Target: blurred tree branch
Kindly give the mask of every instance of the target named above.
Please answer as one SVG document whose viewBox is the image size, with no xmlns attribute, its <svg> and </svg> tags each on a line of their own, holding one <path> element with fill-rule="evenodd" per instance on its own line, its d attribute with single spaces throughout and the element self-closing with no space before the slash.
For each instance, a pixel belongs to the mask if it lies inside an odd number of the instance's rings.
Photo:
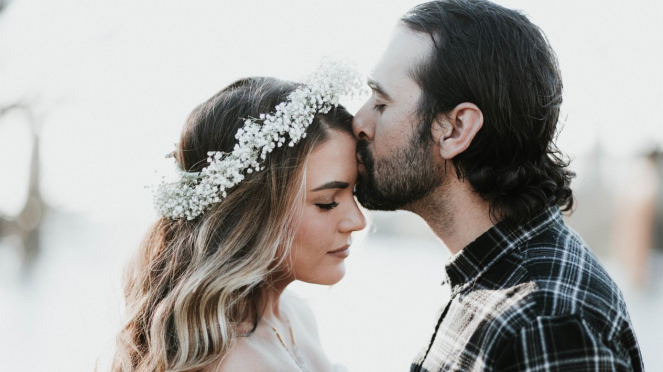
<svg viewBox="0 0 663 372">
<path fill-rule="evenodd" d="M 9 3 L 9 0 L 0 0 L 0 13 L 2 13 L 2 11 L 6 8 Z"/>
<path fill-rule="evenodd" d="M 40 178 L 39 154 L 40 146 L 39 129 L 35 118 L 29 106 L 21 101 L 0 107 L 0 125 L 4 124 L 2 119 L 8 112 L 16 110 L 23 111 L 27 117 L 32 140 L 32 147 L 30 157 L 30 168 L 28 186 L 28 195 L 21 211 L 15 216 L 8 216 L 0 213 L 0 240 L 9 236 L 17 236 L 20 240 L 20 250 L 24 268 L 29 269 L 40 249 L 39 228 L 46 207 L 40 191 Z M 0 0 L 0 15 L 7 7 L 10 0 Z"/>
<path fill-rule="evenodd" d="M 27 105 L 20 103 L 16 103 L 4 107 L 0 107 L 0 125 L 2 125 L 2 117 L 9 112 L 13 110 L 19 110 L 24 112 L 28 119 L 28 123 L 32 139 L 32 143 L 30 157 L 30 168 L 28 184 L 28 194 L 23 207 L 17 215 L 13 216 L 8 216 L 0 213 L 0 239 L 10 236 L 17 236 L 20 240 L 21 244 L 20 251 L 23 262 L 27 269 L 37 256 L 40 249 L 40 239 L 39 228 L 42 217 L 47 208 L 42 196 L 40 188 L 40 180 L 41 176 L 39 160 L 40 154 L 40 140 L 35 118 L 34 118 L 30 109 Z"/>
<path fill-rule="evenodd" d="M 14 103 L 7 106 L 0 107 L 0 116 L 2 116 L 8 112 L 15 109 L 23 109 L 27 110 L 28 109 L 27 105 L 26 105 L 22 103 Z"/>
</svg>

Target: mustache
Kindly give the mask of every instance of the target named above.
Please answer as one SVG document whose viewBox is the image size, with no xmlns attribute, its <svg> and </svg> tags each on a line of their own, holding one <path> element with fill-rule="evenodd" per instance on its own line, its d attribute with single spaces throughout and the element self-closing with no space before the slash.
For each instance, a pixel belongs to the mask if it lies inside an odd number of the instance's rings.
<svg viewBox="0 0 663 372">
<path fill-rule="evenodd" d="M 373 156 L 371 152 L 368 148 L 369 142 L 365 140 L 357 140 L 356 151 L 359 157 L 358 161 L 364 166 L 364 171 L 358 173 L 358 185 L 363 188 L 367 188 L 368 187 L 373 188 L 374 183 L 373 174 L 375 166 L 374 160 Z"/>
<path fill-rule="evenodd" d="M 371 153 L 369 149 L 368 148 L 369 143 L 365 140 L 358 140 L 357 142 L 356 149 L 356 153 L 360 155 L 361 161 L 365 166 L 368 163 L 372 164 L 373 162 L 373 158 Z"/>
</svg>

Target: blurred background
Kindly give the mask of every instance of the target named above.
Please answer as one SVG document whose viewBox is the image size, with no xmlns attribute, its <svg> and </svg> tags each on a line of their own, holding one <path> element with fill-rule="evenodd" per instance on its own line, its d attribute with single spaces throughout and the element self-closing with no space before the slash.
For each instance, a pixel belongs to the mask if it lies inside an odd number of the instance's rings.
<svg viewBox="0 0 663 372">
<path fill-rule="evenodd" d="M 163 157 L 171 151 L 190 109 L 239 77 L 264 74 L 297 81 L 314 69 L 323 56 L 350 57 L 365 74 L 377 60 L 398 17 L 420 1 L 401 0 L 339 1 L 195 1 L 0 0 L 0 371 L 107 371 L 123 312 L 121 280 L 123 266 L 155 216 L 147 186 L 156 182 L 155 171 L 172 167 Z M 656 0 L 547 1 L 499 0 L 502 5 L 524 11 L 546 33 L 559 58 L 566 90 L 558 146 L 571 157 L 577 176 L 573 184 L 578 204 L 568 223 L 582 235 L 623 290 L 648 370 L 663 370 L 663 356 L 659 336 L 663 330 L 663 134 L 660 115 L 663 97 L 663 2 Z M 405 371 L 417 351 L 429 341 L 439 306 L 450 296 L 441 284 L 447 251 L 417 216 L 399 213 L 369 213 L 373 225 L 361 234 L 347 262 L 347 278 L 332 288 L 294 283 L 291 289 L 309 302 L 318 319 L 323 345 L 332 359 L 355 371 Z M 346 104 L 352 113 L 359 107 L 359 101 Z"/>
</svg>

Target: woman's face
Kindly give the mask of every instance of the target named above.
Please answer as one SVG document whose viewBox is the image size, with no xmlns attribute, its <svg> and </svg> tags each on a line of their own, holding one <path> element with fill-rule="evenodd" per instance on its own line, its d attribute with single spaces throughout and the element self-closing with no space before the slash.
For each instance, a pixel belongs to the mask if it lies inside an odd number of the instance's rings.
<svg viewBox="0 0 663 372">
<path fill-rule="evenodd" d="M 352 232 L 363 229 L 366 225 L 365 219 L 354 199 L 353 190 L 357 177 L 356 140 L 351 135 L 335 130 L 330 130 L 330 139 L 319 145 L 312 151 L 306 166 L 306 197 L 303 205 L 300 225 L 295 238 L 291 255 L 295 279 L 311 283 L 327 285 L 334 284 L 341 280 L 345 273 L 344 260 L 349 254 L 350 237 Z"/>
</svg>

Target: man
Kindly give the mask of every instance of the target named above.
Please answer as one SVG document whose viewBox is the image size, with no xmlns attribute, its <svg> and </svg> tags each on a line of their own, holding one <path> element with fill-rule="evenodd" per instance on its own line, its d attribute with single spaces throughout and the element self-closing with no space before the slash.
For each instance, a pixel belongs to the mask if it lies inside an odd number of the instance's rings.
<svg viewBox="0 0 663 372">
<path fill-rule="evenodd" d="M 580 237 L 564 224 L 560 210 L 569 211 L 574 203 L 569 181 L 574 176 L 554 142 L 562 96 L 562 84 L 556 58 L 542 31 L 523 15 L 487 1 L 445 0 L 420 4 L 404 15 L 396 28 L 392 40 L 367 81 L 374 93 L 354 118 L 353 127 L 357 139 L 360 179 L 356 197 L 369 210 L 409 210 L 421 216 L 453 255 L 445 269 L 452 297 L 443 309 L 433 335 L 412 364 L 411 371 L 517 371 L 613 371 L 644 370 L 639 348 L 622 294 Z"/>
</svg>

